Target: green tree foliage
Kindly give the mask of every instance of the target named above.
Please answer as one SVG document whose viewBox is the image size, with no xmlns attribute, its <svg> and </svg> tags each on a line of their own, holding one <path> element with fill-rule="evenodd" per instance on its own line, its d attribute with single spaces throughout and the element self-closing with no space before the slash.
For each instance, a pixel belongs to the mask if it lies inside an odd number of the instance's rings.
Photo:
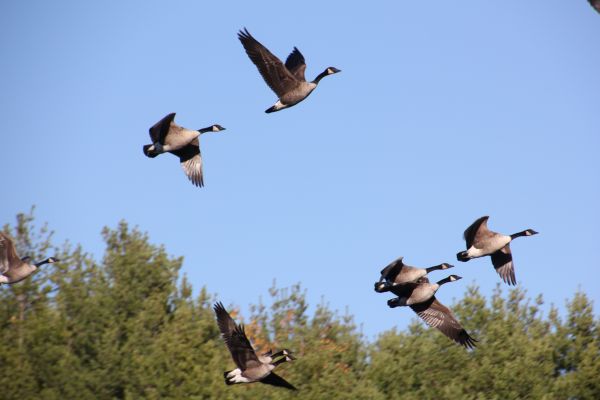
<svg viewBox="0 0 600 400">
<path fill-rule="evenodd" d="M 57 249 L 52 243 L 52 233 L 46 226 L 36 227 L 32 211 L 18 215 L 15 227 L 3 227 L 15 240 L 19 253 L 39 259 L 56 254 L 63 262 L 45 266 L 29 279 L 14 285 L 0 287 L 0 399 L 289 399 L 599 399 L 600 392 L 600 323 L 585 293 L 575 293 L 562 317 L 554 307 L 546 317 L 541 311 L 542 297 L 531 300 L 520 287 L 503 294 L 500 285 L 490 297 L 483 296 L 475 286 L 469 287 L 464 297 L 452 307 L 467 330 L 479 341 L 477 349 L 468 352 L 416 318 L 406 331 L 384 331 L 374 343 L 369 343 L 357 329 L 350 314 L 338 315 L 323 301 L 312 309 L 300 284 L 287 288 L 271 287 L 267 304 L 260 301 L 250 307 L 251 313 L 244 318 L 234 305 L 228 307 L 235 319 L 245 323 L 248 335 L 259 352 L 284 348 L 293 349 L 298 360 L 278 367 L 278 373 L 300 389 L 295 393 L 263 384 L 225 386 L 222 373 L 235 366 L 220 336 L 211 307 L 215 299 L 204 287 L 195 298 L 190 283 L 179 272 L 183 258 L 169 256 L 163 247 L 152 244 L 147 235 L 121 221 L 115 229 L 104 228 L 102 234 L 107 247 L 100 263 L 79 247 L 66 243 Z M 389 309 L 390 317 L 410 310 Z"/>
</svg>

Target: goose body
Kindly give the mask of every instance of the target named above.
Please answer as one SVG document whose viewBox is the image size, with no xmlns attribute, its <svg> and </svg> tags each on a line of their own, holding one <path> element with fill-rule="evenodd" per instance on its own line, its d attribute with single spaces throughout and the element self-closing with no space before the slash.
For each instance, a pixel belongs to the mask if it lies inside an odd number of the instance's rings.
<svg viewBox="0 0 600 400">
<path fill-rule="evenodd" d="M 460 324 L 450 309 L 445 306 L 436 299 L 435 295 L 438 290 L 443 284 L 461 279 L 461 277 L 455 275 L 451 275 L 435 283 L 430 283 L 427 277 L 421 277 L 415 282 L 409 282 L 397 284 L 384 282 L 380 282 L 376 284 L 376 291 L 381 292 L 390 291 L 398 297 L 389 300 L 387 305 L 391 308 L 403 306 L 409 306 L 426 324 L 439 330 L 447 337 L 467 348 L 474 348 L 476 342 Z"/>
<path fill-rule="evenodd" d="M 539 233 L 531 229 L 529 229 L 510 235 L 505 235 L 489 230 L 487 223 L 489 216 L 484 216 L 479 218 L 464 231 L 463 237 L 466 242 L 467 251 L 462 251 L 457 254 L 457 260 L 465 262 L 471 259 L 487 256 L 491 256 L 492 264 L 504 282 L 510 285 L 516 285 L 516 278 L 510 246 L 510 242 L 517 237 L 534 235 Z"/>
<path fill-rule="evenodd" d="M 35 272 L 38 268 L 44 264 L 58 262 L 59 260 L 54 257 L 50 257 L 38 263 L 31 263 L 30 257 L 19 258 L 17 254 L 13 241 L 4 233 L 0 231 L 0 284 L 13 284 L 21 281 L 25 279 Z"/>
<path fill-rule="evenodd" d="M 340 72 L 340 70 L 334 67 L 328 67 L 311 82 L 307 82 L 305 78 L 305 72 L 306 66 L 304 57 L 295 46 L 293 50 L 286 60 L 285 64 L 258 41 L 245 29 L 238 32 L 238 36 L 247 54 L 256 67 L 266 83 L 275 93 L 278 97 L 278 101 L 271 107 L 264 112 L 268 113 L 275 112 L 292 106 L 300 102 L 309 96 L 323 77 Z"/>
<path fill-rule="evenodd" d="M 380 282 L 384 280 L 389 283 L 397 283 L 414 282 L 431 272 L 437 270 L 445 270 L 453 267 L 453 265 L 445 263 L 426 268 L 420 268 L 407 265 L 403 263 L 403 257 L 400 257 L 387 265 L 381 272 Z"/>
<path fill-rule="evenodd" d="M 245 333 L 243 325 L 236 324 L 221 303 L 216 303 L 213 307 L 217 318 L 217 322 L 223 338 L 237 367 L 233 370 L 224 372 L 225 382 L 227 385 L 258 382 L 286 388 L 292 390 L 296 390 L 296 388 L 284 379 L 273 372 L 277 365 L 294 359 L 289 350 L 285 349 L 276 353 L 268 352 L 261 355 L 256 354 Z"/>
<path fill-rule="evenodd" d="M 175 123 L 174 120 L 176 113 L 170 113 L 155 124 L 149 130 L 149 134 L 153 144 L 143 145 L 143 151 L 146 156 L 150 158 L 154 158 L 160 154 L 167 152 L 179 157 L 181 165 L 188 179 L 196 186 L 200 187 L 204 186 L 201 154 L 199 144 L 199 136 L 204 133 L 209 132 L 218 132 L 226 129 L 221 126 L 216 124 L 209 127 L 196 130 L 187 129 Z"/>
</svg>

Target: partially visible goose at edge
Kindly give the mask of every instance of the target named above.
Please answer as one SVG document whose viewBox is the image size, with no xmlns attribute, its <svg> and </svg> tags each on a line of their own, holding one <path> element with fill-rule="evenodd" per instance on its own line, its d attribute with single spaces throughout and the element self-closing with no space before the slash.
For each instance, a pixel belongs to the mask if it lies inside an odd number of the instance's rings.
<svg viewBox="0 0 600 400">
<path fill-rule="evenodd" d="M 600 13 L 600 0 L 588 0 L 591 6 L 599 13 Z"/>
<path fill-rule="evenodd" d="M 477 340 L 471 337 L 467 331 L 460 324 L 450 309 L 446 307 L 436 299 L 435 294 L 443 284 L 461 279 L 461 277 L 456 275 L 451 275 L 446 278 L 432 284 L 425 276 L 420 278 L 415 282 L 409 282 L 398 284 L 392 284 L 384 282 L 380 282 L 376 284 L 376 291 L 381 293 L 390 291 L 398 297 L 389 300 L 387 305 L 391 308 L 403 306 L 409 306 L 426 324 L 439 330 L 446 336 L 457 343 L 462 345 L 466 348 L 475 348 Z"/>
<path fill-rule="evenodd" d="M 149 129 L 149 134 L 153 144 L 143 146 L 143 152 L 148 157 L 153 158 L 163 153 L 168 152 L 179 157 L 182 168 L 189 179 L 194 185 L 200 187 L 204 186 L 203 176 L 202 161 L 199 144 L 199 136 L 204 133 L 209 132 L 218 132 L 226 129 L 217 124 L 204 128 L 196 130 L 191 130 L 180 126 L 174 122 L 176 113 L 170 113 L 159 121 Z"/>
<path fill-rule="evenodd" d="M 37 263 L 31 263 L 31 259 L 27 256 L 22 258 L 18 257 L 13 241 L 8 236 L 2 232 L 0 232 L 0 284 L 12 284 L 22 281 L 36 271 L 41 265 L 54 263 L 59 261 L 56 257 L 50 257 Z"/>
<path fill-rule="evenodd" d="M 243 325 L 236 324 L 222 304 L 219 302 L 214 304 L 214 310 L 217 318 L 217 322 L 223 338 L 237 367 L 236 369 L 224 372 L 225 383 L 228 385 L 258 382 L 286 388 L 292 390 L 298 390 L 284 379 L 273 372 L 276 366 L 287 361 L 292 361 L 294 358 L 289 350 L 285 349 L 275 353 L 270 351 L 259 356 L 257 356 L 245 333 Z"/>
<path fill-rule="evenodd" d="M 300 102 L 310 95 L 323 77 L 337 73 L 342 71 L 334 67 L 328 67 L 311 82 L 307 82 L 305 78 L 305 72 L 306 66 L 304 57 L 296 47 L 288 57 L 284 65 L 281 60 L 274 55 L 251 35 L 245 27 L 244 30 L 239 30 L 238 37 L 252 62 L 255 64 L 267 85 L 274 91 L 279 98 L 277 102 L 271 107 L 264 112 L 268 113 L 275 112 L 292 106 Z"/>
<path fill-rule="evenodd" d="M 381 272 L 380 283 L 384 280 L 389 283 L 396 283 L 413 282 L 435 270 L 444 270 L 455 267 L 452 264 L 444 263 L 426 268 L 418 268 L 404 264 L 403 257 L 399 257 L 384 268 Z"/>
<path fill-rule="evenodd" d="M 457 254 L 457 260 L 465 262 L 471 259 L 490 255 L 494 267 L 504 282 L 510 285 L 516 285 L 516 278 L 510 246 L 510 242 L 518 237 L 525 236 L 530 236 L 538 234 L 535 230 L 529 229 L 509 235 L 505 235 L 488 230 L 487 223 L 489 216 L 484 216 L 478 219 L 465 230 L 463 236 L 466 242 L 467 251 L 462 251 Z"/>
</svg>

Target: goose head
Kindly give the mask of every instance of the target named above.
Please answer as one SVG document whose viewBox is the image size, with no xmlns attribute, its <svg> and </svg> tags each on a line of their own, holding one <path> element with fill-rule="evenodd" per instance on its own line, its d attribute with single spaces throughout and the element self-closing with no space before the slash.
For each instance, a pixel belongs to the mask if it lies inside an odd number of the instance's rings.
<svg viewBox="0 0 600 400">
<path fill-rule="evenodd" d="M 211 128 L 212 128 L 212 132 L 217 132 L 225 130 L 227 128 L 225 128 L 218 124 L 213 124 Z"/>
<path fill-rule="evenodd" d="M 326 70 L 327 75 L 330 75 L 341 72 L 342 71 L 334 67 L 328 67 Z"/>
</svg>

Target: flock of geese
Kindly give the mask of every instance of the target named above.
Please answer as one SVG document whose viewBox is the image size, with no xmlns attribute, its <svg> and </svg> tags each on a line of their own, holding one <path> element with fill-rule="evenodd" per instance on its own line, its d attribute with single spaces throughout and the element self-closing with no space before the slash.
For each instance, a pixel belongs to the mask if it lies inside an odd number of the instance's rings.
<svg viewBox="0 0 600 400">
<path fill-rule="evenodd" d="M 428 274 L 434 271 L 454 268 L 452 264 L 444 263 L 426 268 L 418 268 L 404 264 L 402 256 L 385 267 L 374 287 L 377 293 L 391 292 L 395 297 L 386 302 L 391 308 L 408 306 L 428 325 L 441 331 L 446 337 L 471 350 L 477 341 L 462 326 L 450 309 L 437 300 L 436 294 L 442 285 L 459 280 L 461 276 L 451 275 L 434 283 L 429 282 Z M 341 72 L 336 67 L 328 67 L 309 82 L 305 79 L 305 58 L 295 46 L 284 64 L 245 29 L 238 32 L 238 37 L 248 56 L 255 65 L 265 82 L 278 95 L 278 101 L 264 112 L 270 113 L 294 106 L 308 97 L 324 77 Z M 235 369 L 223 373 L 226 385 L 260 382 L 293 390 L 297 389 L 273 371 L 278 365 L 296 359 L 289 349 L 257 355 L 247 336 L 243 325 L 236 323 L 219 301 L 214 306 L 218 327 L 236 365 Z M 148 129 L 152 143 L 143 146 L 143 152 L 147 157 L 152 158 L 167 152 L 177 156 L 186 175 L 193 185 L 202 187 L 204 183 L 199 139 L 201 134 L 226 130 L 221 125 L 215 124 L 205 128 L 195 130 L 182 127 L 175 123 L 175 113 L 170 113 Z M 516 285 L 516 279 L 510 246 L 510 242 L 517 237 L 536 235 L 536 231 L 529 229 L 509 235 L 505 235 L 489 230 L 487 224 L 489 216 L 484 216 L 472 223 L 464 232 L 467 250 L 457 253 L 457 259 L 464 262 L 477 258 L 490 256 L 494 268 L 507 285 Z M 60 261 L 54 256 L 34 264 L 29 257 L 19 258 L 12 239 L 0 231 L 0 284 L 13 284 L 25 279 L 43 265 Z M 593 7 L 600 12 L 600 0 L 589 0 Z"/>
</svg>

